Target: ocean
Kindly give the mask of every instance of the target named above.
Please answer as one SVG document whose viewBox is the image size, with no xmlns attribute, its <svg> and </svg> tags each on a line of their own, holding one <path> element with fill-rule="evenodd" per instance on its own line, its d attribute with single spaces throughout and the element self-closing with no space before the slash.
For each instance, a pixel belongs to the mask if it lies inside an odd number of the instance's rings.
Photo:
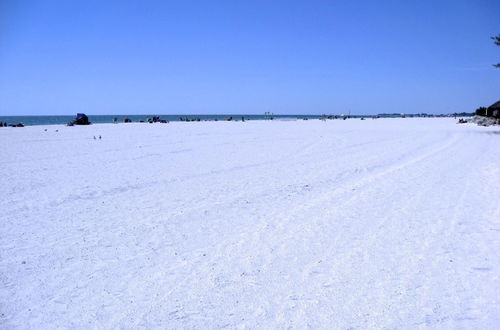
<svg viewBox="0 0 500 330">
<path fill-rule="evenodd" d="M 170 121 L 181 121 L 181 118 L 186 118 L 190 120 L 195 120 L 199 118 L 201 121 L 210 120 L 224 120 L 231 115 L 234 120 L 239 120 L 243 117 L 247 120 L 262 120 L 267 118 L 263 115 L 232 115 L 228 114 L 222 115 L 151 115 L 146 114 L 142 115 L 88 115 L 89 119 L 91 123 L 113 123 L 114 119 L 117 118 L 117 122 L 123 122 L 125 118 L 129 118 L 134 122 L 146 121 L 154 116 L 158 116 L 162 119 Z M 27 126 L 40 125 L 65 125 L 73 120 L 76 116 L 56 116 L 53 115 L 49 116 L 0 116 L 0 122 L 4 123 L 13 124 L 22 123 Z M 271 115 L 275 119 L 315 119 L 319 118 L 319 115 Z"/>
</svg>

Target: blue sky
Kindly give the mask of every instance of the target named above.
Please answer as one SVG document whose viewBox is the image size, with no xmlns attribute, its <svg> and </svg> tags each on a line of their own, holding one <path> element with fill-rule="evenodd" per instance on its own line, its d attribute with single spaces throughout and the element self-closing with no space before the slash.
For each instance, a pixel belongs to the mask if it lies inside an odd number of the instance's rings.
<svg viewBox="0 0 500 330">
<path fill-rule="evenodd" d="M 72 114 L 79 112 L 94 114 L 205 114 L 210 113 L 261 114 L 267 111 L 282 114 L 337 114 L 349 112 L 356 114 L 372 114 L 384 112 L 411 113 L 441 113 L 472 111 L 480 106 L 487 106 L 500 99 L 500 71 L 491 65 L 500 62 L 500 48 L 489 38 L 500 33 L 500 0 L 441 1 L 236 1 L 50 1 L 0 0 L 0 115 Z"/>
</svg>

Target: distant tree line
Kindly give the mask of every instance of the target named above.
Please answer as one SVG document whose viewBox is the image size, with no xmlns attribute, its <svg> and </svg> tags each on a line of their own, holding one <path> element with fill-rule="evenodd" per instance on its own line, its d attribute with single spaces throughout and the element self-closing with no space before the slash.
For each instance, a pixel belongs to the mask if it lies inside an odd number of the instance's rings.
<svg viewBox="0 0 500 330">
<path fill-rule="evenodd" d="M 484 116 L 485 116 L 487 112 L 487 108 L 485 107 L 479 107 L 479 108 L 475 110 L 475 115 Z"/>
</svg>

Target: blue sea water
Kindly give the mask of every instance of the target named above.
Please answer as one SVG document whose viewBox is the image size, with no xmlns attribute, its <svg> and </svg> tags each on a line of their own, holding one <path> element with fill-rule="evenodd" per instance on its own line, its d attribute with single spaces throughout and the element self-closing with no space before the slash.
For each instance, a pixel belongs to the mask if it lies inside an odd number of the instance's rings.
<svg viewBox="0 0 500 330">
<path fill-rule="evenodd" d="M 243 115 L 238 115 L 88 115 L 90 122 L 95 124 L 102 123 L 113 123 L 115 117 L 117 118 L 117 122 L 123 122 L 125 118 L 129 118 L 134 122 L 146 121 L 154 116 L 158 116 L 162 119 L 170 121 L 180 121 L 181 118 L 187 118 L 190 120 L 194 120 L 199 119 L 203 121 L 208 120 L 225 120 L 227 117 L 232 116 L 234 120 L 239 120 L 243 117 L 247 120 L 261 120 L 265 119 L 265 115 Z M 0 116 L 0 122 L 4 123 L 13 124 L 22 123 L 27 126 L 38 125 L 65 125 L 75 119 L 75 116 Z M 319 118 L 319 116 L 307 115 L 273 115 L 273 118 L 278 119 L 286 118 L 309 119 Z"/>
</svg>

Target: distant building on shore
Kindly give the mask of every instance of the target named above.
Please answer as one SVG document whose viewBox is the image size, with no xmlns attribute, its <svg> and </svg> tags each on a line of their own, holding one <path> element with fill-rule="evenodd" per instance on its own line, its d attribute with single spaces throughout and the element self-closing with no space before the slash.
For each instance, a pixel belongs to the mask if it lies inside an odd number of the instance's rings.
<svg viewBox="0 0 500 330">
<path fill-rule="evenodd" d="M 482 107 L 476 110 L 476 115 L 481 116 L 497 118 L 500 118 L 500 101 L 497 101 L 497 102 L 488 107 L 489 108 Z"/>
</svg>

